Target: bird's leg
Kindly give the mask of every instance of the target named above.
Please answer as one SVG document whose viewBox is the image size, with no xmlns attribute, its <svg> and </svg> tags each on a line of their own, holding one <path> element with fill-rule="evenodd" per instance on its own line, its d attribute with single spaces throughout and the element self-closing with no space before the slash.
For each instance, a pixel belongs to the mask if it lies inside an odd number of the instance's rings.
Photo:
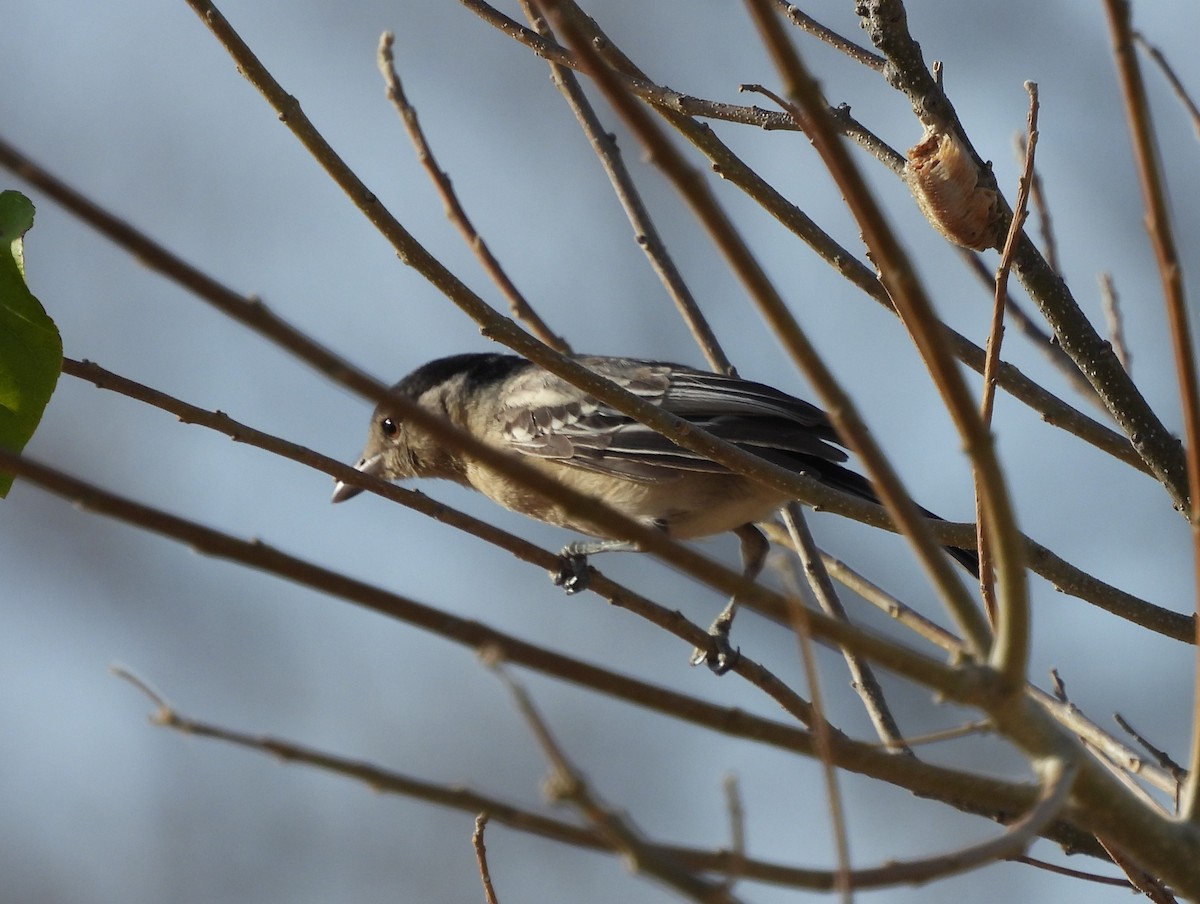
<svg viewBox="0 0 1200 904">
<path fill-rule="evenodd" d="M 608 540 L 578 541 L 567 545 L 560 552 L 561 561 L 558 569 L 550 574 L 556 586 L 562 587 L 566 593 L 572 594 L 585 590 L 590 582 L 590 567 L 588 563 L 588 556 L 602 552 L 619 551 L 637 551 L 637 545 L 629 541 L 606 539 Z"/>
<path fill-rule="evenodd" d="M 725 674 L 736 664 L 740 652 L 729 644 L 729 636 L 738 605 L 738 598 L 735 593 L 708 629 L 711 641 L 707 648 L 695 647 L 690 661 L 693 666 L 704 662 L 717 675 Z M 754 525 L 748 523 L 734 530 L 740 541 L 743 566 L 743 578 L 747 581 L 754 581 L 763 570 L 770 547 L 765 535 Z"/>
</svg>

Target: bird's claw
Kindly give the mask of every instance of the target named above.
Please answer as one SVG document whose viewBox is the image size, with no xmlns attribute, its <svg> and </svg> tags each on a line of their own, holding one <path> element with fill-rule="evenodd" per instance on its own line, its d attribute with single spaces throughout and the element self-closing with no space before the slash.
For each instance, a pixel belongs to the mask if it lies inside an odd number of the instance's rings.
<svg viewBox="0 0 1200 904">
<path fill-rule="evenodd" d="M 730 646 L 727 640 L 713 636 L 712 643 L 706 648 L 698 647 L 694 649 L 690 664 L 696 666 L 703 663 L 717 676 L 722 676 L 734 668 L 740 660 L 740 649 Z"/>
<path fill-rule="evenodd" d="M 564 552 L 560 557 L 560 565 L 556 571 L 551 572 L 551 577 L 555 585 L 561 587 L 568 594 L 574 594 L 586 590 L 590 583 L 592 570 L 588 564 L 587 556 L 581 554 Z"/>
<path fill-rule="evenodd" d="M 690 661 L 691 665 L 696 666 L 703 663 L 717 676 L 724 675 L 736 666 L 740 658 L 740 648 L 733 648 L 728 640 L 732 622 L 732 617 L 718 617 L 709 630 L 710 641 L 707 646 L 694 648 Z"/>
</svg>

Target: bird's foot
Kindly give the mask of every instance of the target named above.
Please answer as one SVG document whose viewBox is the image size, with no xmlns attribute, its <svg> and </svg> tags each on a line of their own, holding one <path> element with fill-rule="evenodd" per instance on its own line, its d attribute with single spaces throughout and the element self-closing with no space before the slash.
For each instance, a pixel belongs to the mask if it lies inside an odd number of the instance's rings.
<svg viewBox="0 0 1200 904">
<path fill-rule="evenodd" d="M 558 569 L 551 572 L 551 577 L 555 585 L 561 587 L 568 594 L 574 594 L 585 590 L 590 583 L 592 570 L 588 563 L 588 555 L 564 550 L 560 557 L 560 563 Z"/>
<path fill-rule="evenodd" d="M 694 648 L 690 661 L 691 665 L 696 666 L 703 663 L 717 676 L 723 675 L 735 667 L 740 659 L 740 650 L 730 644 L 729 637 L 733 619 L 734 610 L 731 605 L 715 619 L 708 631 L 710 641 L 707 646 Z"/>
</svg>

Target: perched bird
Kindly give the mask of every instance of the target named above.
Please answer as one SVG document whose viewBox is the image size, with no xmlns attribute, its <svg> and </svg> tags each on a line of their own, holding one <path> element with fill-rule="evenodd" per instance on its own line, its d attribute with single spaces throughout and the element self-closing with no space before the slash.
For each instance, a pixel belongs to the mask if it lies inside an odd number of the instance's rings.
<svg viewBox="0 0 1200 904">
<path fill-rule="evenodd" d="M 744 575 L 751 580 L 761 572 L 769 546 L 754 522 L 764 520 L 789 500 L 787 496 L 755 482 L 678 445 L 530 361 L 510 354 L 463 354 L 431 361 L 397 383 L 392 389 L 492 446 L 516 453 L 554 479 L 676 539 L 692 539 L 733 531 L 742 541 Z M 859 498 L 878 502 L 868 480 L 841 465 L 848 457 L 825 413 L 811 404 L 763 384 L 663 362 L 604 356 L 576 356 L 573 360 L 636 395 L 751 453 Z M 446 478 L 477 490 L 510 510 L 602 539 L 571 544 L 563 549 L 564 565 L 555 580 L 571 593 L 584 588 L 587 577 L 586 557 L 597 552 L 637 547 L 610 537 L 547 499 L 455 452 L 407 422 L 385 402 L 376 408 L 357 470 L 389 480 L 417 477 Z M 732 654 L 725 642 L 733 601 L 725 619 L 713 624 L 718 643 L 692 660 L 706 659 L 717 672 L 730 668 Z M 948 547 L 946 551 L 973 574 L 979 569 L 975 551 Z M 338 481 L 331 501 L 340 502 L 359 494 L 360 489 Z"/>
</svg>

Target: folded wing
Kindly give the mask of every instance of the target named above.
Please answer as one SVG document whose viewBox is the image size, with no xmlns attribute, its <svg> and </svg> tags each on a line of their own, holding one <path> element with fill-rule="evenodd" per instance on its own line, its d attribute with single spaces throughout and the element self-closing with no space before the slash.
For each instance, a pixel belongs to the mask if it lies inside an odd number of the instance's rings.
<svg viewBox="0 0 1200 904">
<path fill-rule="evenodd" d="M 815 406 L 765 385 L 673 365 L 618 358 L 581 357 L 577 361 L 629 391 L 735 445 L 794 471 L 823 473 L 847 459 L 825 414 Z M 505 432 L 513 449 L 529 455 L 554 459 L 569 465 L 641 481 L 665 480 L 682 472 L 724 473 L 727 469 L 677 445 L 638 422 L 588 396 L 581 400 L 577 389 L 556 376 L 536 367 L 515 374 L 506 388 Z"/>
</svg>

